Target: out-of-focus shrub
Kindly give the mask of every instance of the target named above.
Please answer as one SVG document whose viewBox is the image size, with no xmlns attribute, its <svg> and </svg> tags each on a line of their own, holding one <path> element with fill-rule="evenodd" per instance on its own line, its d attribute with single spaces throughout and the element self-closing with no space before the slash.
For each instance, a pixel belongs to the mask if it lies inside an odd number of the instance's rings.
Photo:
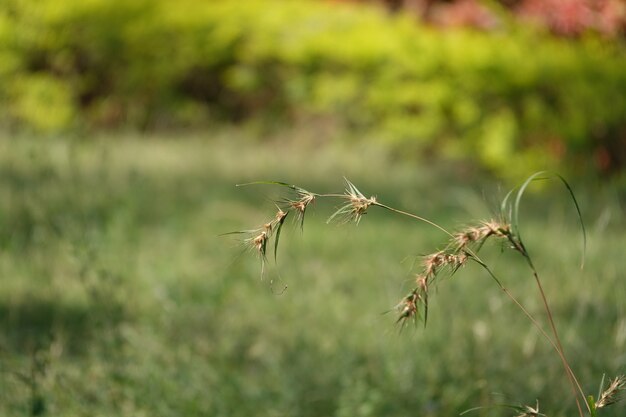
<svg viewBox="0 0 626 417">
<path fill-rule="evenodd" d="M 393 143 L 409 152 L 426 152 L 473 158 L 499 174 L 512 175 L 565 162 L 571 167 L 610 170 L 626 164 L 626 56 L 623 49 L 591 40 L 565 41 L 513 27 L 487 34 L 463 29 L 439 30 L 418 25 L 409 16 L 385 14 L 381 9 L 307 1 L 217 1 L 113 0 L 5 0 L 0 7 L 0 105 L 4 110 L 0 122 L 49 132 L 79 126 L 106 128 L 130 125 L 145 128 L 176 126 L 206 127 L 207 120 L 256 118 L 284 124 L 310 120 L 329 120 L 354 132 Z"/>
<path fill-rule="evenodd" d="M 426 22 L 442 27 L 461 26 L 490 30 L 502 25 L 503 20 L 515 20 L 521 23 L 530 24 L 559 36 L 568 37 L 579 37 L 589 32 L 606 37 L 626 37 L 626 4 L 621 0 L 463 0 L 331 0 L 339 2 L 378 4 L 392 11 L 403 10 Z"/>
<path fill-rule="evenodd" d="M 23 125 L 40 131 L 53 132 L 62 131 L 71 125 L 75 110 L 70 92 L 63 83 L 47 74 L 30 74 L 23 76 L 19 76 L 14 79 L 14 83 L 8 88 L 12 103 L 10 115 L 14 120 Z"/>
</svg>

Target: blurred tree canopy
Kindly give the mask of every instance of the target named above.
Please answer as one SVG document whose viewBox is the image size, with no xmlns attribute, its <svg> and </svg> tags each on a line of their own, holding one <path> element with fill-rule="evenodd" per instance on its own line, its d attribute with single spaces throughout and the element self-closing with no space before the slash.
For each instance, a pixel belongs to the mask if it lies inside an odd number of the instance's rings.
<svg viewBox="0 0 626 417">
<path fill-rule="evenodd" d="M 626 56 L 624 46 L 595 36 L 579 36 L 576 40 L 555 38 L 548 33 L 511 22 L 483 31 L 462 27 L 439 28 L 418 23 L 412 13 L 388 13 L 382 8 L 335 1 L 226 0 L 204 2 L 181 0 L 175 4 L 164 0 L 4 0 L 0 5 L 0 123 L 7 130 L 28 130 L 41 133 L 62 132 L 74 129 L 108 129 L 130 126 L 143 129 L 181 127 L 204 128 L 217 121 L 263 120 L 271 124 L 326 123 L 387 142 L 414 154 L 425 153 L 469 158 L 502 175 L 513 176 L 543 167 L 575 168 L 578 172 L 613 172 L 626 164 Z"/>
</svg>

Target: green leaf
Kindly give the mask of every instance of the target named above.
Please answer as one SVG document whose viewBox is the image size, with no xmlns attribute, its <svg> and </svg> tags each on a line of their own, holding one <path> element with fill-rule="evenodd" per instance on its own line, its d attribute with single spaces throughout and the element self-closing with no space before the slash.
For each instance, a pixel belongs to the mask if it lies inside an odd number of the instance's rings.
<svg viewBox="0 0 626 417">
<path fill-rule="evenodd" d="M 310 192 L 307 190 L 292 184 L 287 183 L 278 181 L 255 181 L 253 182 L 238 184 L 235 185 L 238 187 L 253 185 L 277 185 L 289 188 L 301 194 L 306 194 L 317 195 L 314 193 Z"/>
<path fill-rule="evenodd" d="M 286 212 L 286 214 L 280 220 L 277 226 L 275 235 L 274 248 L 274 253 L 275 263 L 277 260 L 277 252 L 279 241 L 280 236 L 282 228 L 283 225 L 285 220 L 289 213 L 290 212 Z"/>
<path fill-rule="evenodd" d="M 592 394 L 587 397 L 587 401 L 589 408 L 591 417 L 596 417 L 597 413 L 595 400 Z"/>
<path fill-rule="evenodd" d="M 289 184 L 284 182 L 274 181 L 256 181 L 252 182 L 239 184 L 236 184 L 237 187 L 253 185 L 262 185 L 260 184 L 269 185 L 278 185 L 287 187 L 295 190 L 295 189 L 299 188 L 294 185 Z"/>
<path fill-rule="evenodd" d="M 258 229 L 254 230 L 251 230 L 235 231 L 223 233 L 218 235 L 219 236 L 224 236 L 238 234 L 250 234 L 255 233 L 259 231 Z"/>
<path fill-rule="evenodd" d="M 523 245 L 522 239 L 519 229 L 519 208 L 521 200 L 528 186 L 535 180 L 548 179 L 550 176 L 558 178 L 567 190 L 576 210 L 582 233 L 582 250 L 581 267 L 583 269 L 586 252 L 587 238 L 584 223 L 579 205 L 572 188 L 565 178 L 558 174 L 545 171 L 539 171 L 528 177 L 518 190 L 512 212 L 512 226 L 519 242 Z M 508 195 L 505 199 L 504 204 L 508 199 Z M 541 176 L 547 176 L 542 178 Z"/>
</svg>

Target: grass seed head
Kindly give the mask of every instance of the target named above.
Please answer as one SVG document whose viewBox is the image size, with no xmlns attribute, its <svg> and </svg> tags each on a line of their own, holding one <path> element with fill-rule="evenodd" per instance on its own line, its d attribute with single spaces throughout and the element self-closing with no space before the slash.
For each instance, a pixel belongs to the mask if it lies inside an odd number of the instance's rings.
<svg viewBox="0 0 626 417">
<path fill-rule="evenodd" d="M 282 223 L 287 216 L 288 214 L 289 213 L 284 211 L 279 207 L 274 220 L 277 223 Z"/>
<path fill-rule="evenodd" d="M 268 233 L 266 231 L 262 231 L 260 234 L 252 238 L 248 239 L 254 249 L 258 252 L 260 256 L 265 257 L 268 237 Z"/>
<path fill-rule="evenodd" d="M 468 228 L 468 229 L 455 233 L 453 239 L 455 245 L 459 250 L 464 248 L 470 244 L 480 241 L 482 238 L 482 234 L 479 228 L 473 227 Z"/>
<path fill-rule="evenodd" d="M 300 227 L 303 228 L 304 219 L 306 212 L 308 206 L 315 201 L 315 194 L 309 192 L 304 190 L 299 190 L 297 191 L 299 199 L 295 200 L 286 200 L 285 202 L 288 208 L 295 210 L 297 216 L 296 221 L 300 223 Z M 283 211 L 279 209 L 279 214 Z"/>
<path fill-rule="evenodd" d="M 511 229 L 509 223 L 502 223 L 495 220 L 491 220 L 482 223 L 481 228 L 483 230 L 483 234 L 486 236 L 506 237 L 511 233 Z"/>
<path fill-rule="evenodd" d="M 329 222 L 336 218 L 341 217 L 341 222 L 346 223 L 350 221 L 353 221 L 358 224 L 363 216 L 367 213 L 368 208 L 372 205 L 378 204 L 375 196 L 371 196 L 370 198 L 366 198 L 349 180 L 345 179 L 347 185 L 344 194 L 340 197 L 347 201 L 344 205 L 339 208 L 328 220 Z"/>
<path fill-rule="evenodd" d="M 448 266 L 454 271 L 465 264 L 468 258 L 467 254 L 465 252 L 455 253 L 447 253 L 443 251 L 439 251 L 430 255 L 425 256 L 423 261 L 424 275 L 428 278 L 434 277 L 438 272 L 441 267 Z"/>
<path fill-rule="evenodd" d="M 421 298 L 419 294 L 417 289 L 415 289 L 400 302 L 396 307 L 399 312 L 399 316 L 396 322 L 400 322 L 404 325 L 407 321 L 412 319 L 416 320 L 418 313 L 418 304 Z"/>
<path fill-rule="evenodd" d="M 425 256 L 423 261 L 424 271 L 426 277 L 432 277 L 436 275 L 438 268 L 444 264 L 444 260 L 445 254 L 442 250 L 438 252 Z"/>
<path fill-rule="evenodd" d="M 598 409 L 603 408 L 621 401 L 624 397 L 623 393 L 626 389 L 626 378 L 623 374 L 611 380 L 608 386 L 602 393 L 596 403 L 596 408 Z"/>
<path fill-rule="evenodd" d="M 421 274 L 417 274 L 416 277 L 416 282 L 417 286 L 421 292 L 426 294 L 428 291 L 428 277 L 425 275 Z"/>
<path fill-rule="evenodd" d="M 454 234 L 452 240 L 452 246 L 458 250 L 462 250 L 472 244 L 484 242 L 489 237 L 493 236 L 501 238 L 505 238 L 509 236 L 511 232 L 510 225 L 506 223 L 503 223 L 493 220 L 481 222 L 478 226 L 472 226 L 465 229 Z"/>
<path fill-rule="evenodd" d="M 362 197 L 351 196 L 350 199 L 351 211 L 350 209 L 349 217 L 353 219 L 357 223 L 359 223 L 362 216 L 367 213 L 368 208 L 373 204 L 376 203 L 376 198 L 372 196 L 369 199 Z"/>
</svg>

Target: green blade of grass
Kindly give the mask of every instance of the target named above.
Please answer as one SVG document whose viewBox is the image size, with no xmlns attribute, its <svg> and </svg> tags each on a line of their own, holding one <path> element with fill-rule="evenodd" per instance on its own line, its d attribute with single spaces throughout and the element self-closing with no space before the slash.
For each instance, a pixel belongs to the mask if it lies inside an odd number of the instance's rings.
<svg viewBox="0 0 626 417">
<path fill-rule="evenodd" d="M 586 254 L 586 248 L 587 242 L 586 231 L 583 220 L 581 210 L 572 188 L 565 178 L 558 174 L 545 171 L 539 171 L 527 178 L 524 183 L 520 186 L 516 196 L 511 219 L 513 229 L 520 243 L 523 244 L 519 228 L 519 208 L 521 200 L 527 188 L 533 181 L 541 179 L 548 179 L 551 177 L 555 177 L 560 180 L 568 192 L 571 199 L 575 207 L 582 233 L 582 249 L 581 270 L 584 266 L 584 262 Z M 547 176 L 543 178 L 540 176 Z M 509 198 L 505 198 L 506 201 Z"/>
<path fill-rule="evenodd" d="M 252 230 L 236 231 L 228 232 L 219 234 L 218 236 L 224 236 L 238 234 L 250 234 L 255 233 L 259 231 L 257 228 L 256 230 Z"/>
<path fill-rule="evenodd" d="M 253 185 L 278 185 L 287 187 L 295 190 L 299 187 L 284 182 L 276 181 L 254 181 L 252 182 L 244 183 L 235 185 L 238 187 Z"/>
<path fill-rule="evenodd" d="M 590 410 L 590 413 L 591 417 L 596 417 L 597 413 L 595 400 L 592 394 L 587 397 L 587 403 Z"/>
<path fill-rule="evenodd" d="M 277 262 L 277 253 L 280 236 L 283 224 L 289 213 L 290 212 L 286 212 L 286 214 L 282 217 L 278 223 L 275 234 L 274 247 L 274 254 L 275 262 Z"/>
<path fill-rule="evenodd" d="M 519 206 L 522 198 L 527 188 L 533 181 L 537 180 L 539 176 L 544 175 L 547 171 L 539 171 L 529 176 L 519 188 L 517 193 L 515 199 L 512 209 L 511 220 L 511 225 L 520 243 L 522 243 L 522 239 L 521 234 L 519 230 Z"/>
<path fill-rule="evenodd" d="M 235 185 L 238 187 L 253 185 L 277 185 L 289 188 L 299 193 L 305 194 L 318 195 L 307 190 L 292 184 L 287 183 L 278 181 L 255 181 L 253 182 L 238 184 Z"/>
</svg>

